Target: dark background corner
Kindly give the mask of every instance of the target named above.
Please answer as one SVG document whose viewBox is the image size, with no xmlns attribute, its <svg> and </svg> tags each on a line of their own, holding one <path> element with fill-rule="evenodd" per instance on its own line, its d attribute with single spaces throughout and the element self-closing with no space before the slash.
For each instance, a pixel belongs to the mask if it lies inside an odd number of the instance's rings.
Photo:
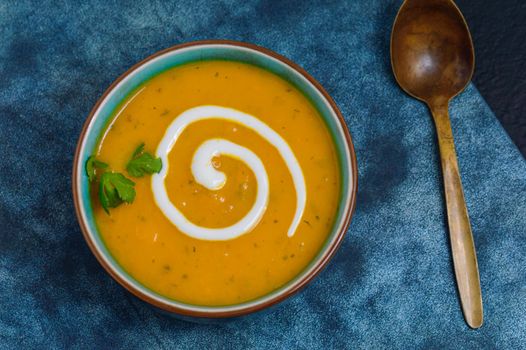
<svg viewBox="0 0 526 350">
<path fill-rule="evenodd" d="M 473 80 L 476 86 L 524 157 L 526 157 L 526 71 L 525 67 L 526 61 L 526 0 L 504 0 L 500 1 L 490 0 L 473 1 L 469 0 L 456 0 L 457 4 L 463 13 L 469 26 L 473 38 L 475 49 L 476 65 Z"/>
</svg>

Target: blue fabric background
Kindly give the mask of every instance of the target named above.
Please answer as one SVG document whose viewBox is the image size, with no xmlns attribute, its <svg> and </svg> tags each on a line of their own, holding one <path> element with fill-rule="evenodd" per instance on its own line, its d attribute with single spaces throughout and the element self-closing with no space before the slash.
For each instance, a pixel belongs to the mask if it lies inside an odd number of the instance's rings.
<svg viewBox="0 0 526 350">
<path fill-rule="evenodd" d="M 168 3 L 139 1 L 123 3 L 101 0 L 78 5 L 75 1 L 49 2 L 5 1 L 0 4 L 0 336 L 0 348 L 223 348 L 487 348 L 518 349 L 526 344 L 526 163 L 473 86 L 453 101 L 450 109 L 466 196 L 478 253 L 486 322 L 480 330 L 469 330 L 464 322 L 457 295 L 450 254 L 435 133 L 427 108 L 404 94 L 395 84 L 389 65 L 389 33 L 400 2 L 387 0 L 334 2 L 320 1 L 198 1 Z M 326 270 L 304 291 L 267 312 L 221 324 L 205 325 L 184 322 L 162 315 L 127 293 L 103 271 L 83 240 L 73 209 L 70 178 L 76 141 L 88 112 L 109 84 L 134 63 L 159 50 L 186 41 L 212 38 L 236 39 L 263 45 L 295 60 L 323 84 L 339 105 L 353 136 L 359 163 L 359 192 L 357 209 L 344 244 Z"/>
</svg>

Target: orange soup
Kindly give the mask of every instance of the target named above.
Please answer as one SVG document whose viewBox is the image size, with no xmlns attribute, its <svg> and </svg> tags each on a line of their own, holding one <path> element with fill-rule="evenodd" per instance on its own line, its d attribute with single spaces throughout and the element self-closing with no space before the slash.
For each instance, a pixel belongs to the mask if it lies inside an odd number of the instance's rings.
<svg viewBox="0 0 526 350">
<path fill-rule="evenodd" d="M 133 203 L 111 208 L 108 215 L 101 207 L 94 189 L 93 196 L 95 218 L 105 244 L 119 264 L 140 283 L 163 296 L 186 303 L 212 306 L 237 304 L 263 296 L 289 282 L 309 264 L 320 250 L 331 231 L 338 205 L 340 190 L 339 166 L 333 141 L 324 121 L 308 99 L 291 84 L 273 73 L 245 63 L 225 61 L 205 61 L 182 65 L 163 72 L 145 83 L 121 104 L 101 140 L 96 155 L 97 159 L 109 164 L 113 171 L 121 172 L 135 182 L 136 195 Z M 135 178 L 126 173 L 126 166 L 134 149 L 143 142 L 146 151 L 158 157 L 164 140 L 171 137 L 168 130 L 190 110 L 205 115 L 182 128 L 163 161 L 164 179 L 158 174 Z M 216 140 L 209 147 L 220 147 L 224 151 L 213 153 L 210 163 L 200 158 L 197 150 L 210 140 Z M 166 204 L 175 216 L 168 215 L 156 194 L 161 192 L 166 194 Z M 235 230 L 234 226 L 246 220 L 248 229 Z M 205 113 L 213 114 L 223 111 L 213 118 L 207 118 Z M 162 186 L 155 192 L 157 179 Z M 203 185 L 206 181 L 210 182 L 214 188 Z M 266 171 L 256 170 L 261 164 Z"/>
</svg>

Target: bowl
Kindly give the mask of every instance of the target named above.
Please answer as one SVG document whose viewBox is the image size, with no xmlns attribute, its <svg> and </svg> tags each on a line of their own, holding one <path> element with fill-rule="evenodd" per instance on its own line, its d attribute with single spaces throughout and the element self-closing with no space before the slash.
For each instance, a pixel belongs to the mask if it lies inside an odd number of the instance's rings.
<svg viewBox="0 0 526 350">
<path fill-rule="evenodd" d="M 85 239 L 91 250 L 105 270 L 119 283 L 138 298 L 162 310 L 191 318 L 225 318 L 245 315 L 271 306 L 289 297 L 306 285 L 325 267 L 338 248 L 345 235 L 355 207 L 357 188 L 357 166 L 356 157 L 352 141 L 343 118 L 335 103 L 322 86 L 300 67 L 286 58 L 264 48 L 247 43 L 218 40 L 187 43 L 175 46 L 159 52 L 138 63 L 123 74 L 110 86 L 94 106 L 83 127 L 76 149 L 73 171 L 73 194 L 77 217 Z M 119 103 L 141 84 L 167 69 L 186 63 L 212 59 L 232 60 L 248 63 L 270 71 L 293 84 L 306 96 L 317 109 L 324 120 L 331 134 L 337 150 L 342 182 L 339 207 L 332 230 L 318 254 L 303 271 L 282 287 L 254 300 L 229 306 L 208 306 L 192 305 L 167 298 L 149 289 L 130 276 L 116 261 L 105 245 L 99 233 L 94 219 L 88 180 L 84 167 L 86 160 L 94 151 L 98 141 Z"/>
</svg>

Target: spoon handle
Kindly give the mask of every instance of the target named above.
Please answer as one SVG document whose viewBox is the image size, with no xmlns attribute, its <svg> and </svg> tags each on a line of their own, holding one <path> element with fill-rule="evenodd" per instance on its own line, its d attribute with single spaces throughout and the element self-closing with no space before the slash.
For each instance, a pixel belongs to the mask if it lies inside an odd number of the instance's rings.
<svg viewBox="0 0 526 350">
<path fill-rule="evenodd" d="M 468 214 L 465 202 L 450 122 L 447 103 L 430 105 L 437 132 L 443 174 L 451 247 L 456 278 L 464 316 L 467 323 L 471 328 L 479 328 L 483 322 L 483 309 L 478 267 L 474 243 Z"/>
</svg>

